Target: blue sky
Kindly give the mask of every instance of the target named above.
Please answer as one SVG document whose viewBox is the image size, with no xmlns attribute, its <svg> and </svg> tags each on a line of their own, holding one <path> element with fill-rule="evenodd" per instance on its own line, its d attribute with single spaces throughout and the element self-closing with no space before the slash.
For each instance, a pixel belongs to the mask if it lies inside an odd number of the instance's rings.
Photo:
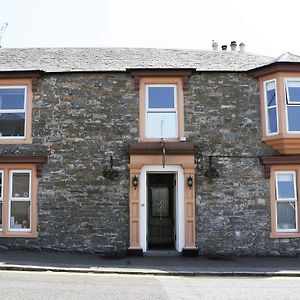
<svg viewBox="0 0 300 300">
<path fill-rule="evenodd" d="M 234 0 L 184 0 L 153 0 L 149 1 L 137 0 L 0 0 L 0 25 L 8 21 L 8 26 L 3 36 L 2 47 L 147 47 L 170 48 L 211 49 L 212 40 L 229 45 L 232 40 L 246 43 L 246 51 L 272 56 L 278 56 L 287 51 L 300 55 L 300 40 L 298 36 L 300 0 L 286 0 L 282 2 L 266 0 L 254 0 L 250 1 Z"/>
</svg>

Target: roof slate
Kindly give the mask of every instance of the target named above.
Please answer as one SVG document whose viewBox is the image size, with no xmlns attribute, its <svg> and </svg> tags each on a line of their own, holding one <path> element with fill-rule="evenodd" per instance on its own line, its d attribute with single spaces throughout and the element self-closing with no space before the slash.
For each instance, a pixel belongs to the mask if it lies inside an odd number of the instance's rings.
<svg viewBox="0 0 300 300">
<path fill-rule="evenodd" d="M 272 63 L 283 62 L 300 63 L 300 56 L 287 52 L 281 55 L 271 62 Z"/>
<path fill-rule="evenodd" d="M 0 48 L 0 71 L 23 71 L 38 70 L 46 72 L 63 72 L 116 71 L 126 71 L 126 69 L 186 69 L 190 68 L 199 71 L 247 71 L 265 65 L 269 64 L 275 59 L 270 57 L 245 52 L 243 53 L 236 51 L 191 50 L 139 48 L 23 48 Z"/>
</svg>

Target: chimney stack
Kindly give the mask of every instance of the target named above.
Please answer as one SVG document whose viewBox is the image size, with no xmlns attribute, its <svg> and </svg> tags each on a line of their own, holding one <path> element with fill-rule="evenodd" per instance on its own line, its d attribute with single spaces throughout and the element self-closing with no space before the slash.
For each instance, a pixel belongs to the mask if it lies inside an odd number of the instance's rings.
<svg viewBox="0 0 300 300">
<path fill-rule="evenodd" d="M 231 51 L 236 51 L 237 45 L 236 41 L 231 41 L 230 48 L 231 46 Z"/>
<path fill-rule="evenodd" d="M 225 51 L 227 50 L 227 45 L 222 45 L 221 48 L 224 52 Z"/>
<path fill-rule="evenodd" d="M 213 40 L 212 47 L 213 50 L 216 51 L 218 50 L 218 43 Z"/>
<path fill-rule="evenodd" d="M 238 50 L 242 53 L 245 52 L 245 43 L 241 42 L 239 45 L 240 50 Z"/>
</svg>

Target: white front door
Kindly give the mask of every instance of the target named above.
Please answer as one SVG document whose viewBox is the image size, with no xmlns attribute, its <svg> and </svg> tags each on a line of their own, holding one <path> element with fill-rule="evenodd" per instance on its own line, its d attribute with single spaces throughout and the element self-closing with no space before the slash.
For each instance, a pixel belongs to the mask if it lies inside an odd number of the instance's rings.
<svg viewBox="0 0 300 300">
<path fill-rule="evenodd" d="M 175 249 L 179 252 L 181 252 L 184 246 L 185 237 L 184 218 L 185 214 L 184 209 L 184 179 L 183 168 L 178 165 L 168 165 L 164 167 L 160 165 L 146 165 L 141 169 L 141 173 L 140 204 L 140 242 L 143 252 L 146 252 L 148 248 L 147 238 L 149 221 L 148 215 L 148 203 L 147 199 L 148 195 L 147 174 L 152 174 L 154 173 L 158 175 L 161 173 L 174 174 L 176 179 L 175 193 L 175 201 L 174 206 L 175 210 L 174 214 L 175 220 L 175 237 L 176 235 L 175 244 Z"/>
</svg>

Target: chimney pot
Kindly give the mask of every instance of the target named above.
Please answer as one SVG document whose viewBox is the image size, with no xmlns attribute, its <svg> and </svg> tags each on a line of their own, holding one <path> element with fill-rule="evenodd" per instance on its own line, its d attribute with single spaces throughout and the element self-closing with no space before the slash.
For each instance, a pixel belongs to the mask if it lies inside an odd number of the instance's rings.
<svg viewBox="0 0 300 300">
<path fill-rule="evenodd" d="M 218 43 L 214 41 L 213 41 L 212 45 L 212 49 L 215 51 L 218 50 Z"/>
<path fill-rule="evenodd" d="M 222 50 L 226 51 L 227 49 L 227 45 L 222 45 L 221 48 Z"/>
<path fill-rule="evenodd" d="M 236 51 L 237 45 L 236 41 L 232 41 L 230 45 L 231 49 L 231 51 Z"/>
<path fill-rule="evenodd" d="M 245 53 L 245 43 L 241 42 L 239 45 L 240 50 L 239 51 L 243 53 L 244 51 Z"/>
</svg>

